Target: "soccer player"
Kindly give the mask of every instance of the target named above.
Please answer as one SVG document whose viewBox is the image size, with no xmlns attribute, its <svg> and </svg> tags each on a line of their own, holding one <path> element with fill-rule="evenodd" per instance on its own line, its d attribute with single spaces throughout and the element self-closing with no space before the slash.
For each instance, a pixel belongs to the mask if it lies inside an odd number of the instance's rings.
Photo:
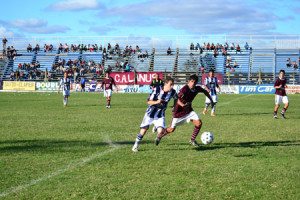
<svg viewBox="0 0 300 200">
<path fill-rule="evenodd" d="M 192 106 L 192 102 L 198 93 L 203 93 L 210 99 L 212 108 L 214 105 L 214 103 L 209 93 L 201 87 L 196 85 L 198 81 L 198 77 L 195 75 L 193 75 L 189 77 L 188 84 L 186 85 L 179 91 L 177 105 L 176 105 L 171 124 L 171 127 L 165 129 L 164 134 L 158 133 L 154 144 L 158 145 L 162 137 L 163 137 L 169 133 L 174 132 L 177 126 L 183 124 L 185 121 L 189 123 L 191 120 L 195 125 L 192 136 L 190 139 L 190 143 L 194 146 L 198 146 L 200 145 L 195 140 L 197 136 L 198 135 L 202 125 L 200 118 L 197 113 L 193 110 Z"/>
<path fill-rule="evenodd" d="M 214 70 L 212 69 L 210 69 L 209 74 L 209 76 L 205 78 L 204 85 L 205 89 L 209 92 L 210 95 L 213 100 L 214 104 L 214 106 L 211 111 L 211 116 L 215 116 L 216 105 L 217 101 L 217 93 L 216 89 L 217 87 L 220 92 L 220 86 L 218 84 L 218 80 L 215 76 L 214 78 Z M 203 113 L 205 115 L 209 106 L 211 103 L 210 99 L 207 96 L 205 101 L 206 105 L 204 110 Z"/>
<path fill-rule="evenodd" d="M 287 96 L 286 93 L 285 88 L 287 88 L 287 82 L 285 78 L 284 79 L 285 72 L 284 70 L 280 70 L 279 78 L 276 79 L 274 86 L 275 89 L 276 87 L 275 96 L 275 107 L 273 116 L 276 120 L 277 116 L 277 112 L 280 106 L 281 102 L 285 103 L 284 104 L 284 107 L 280 115 L 283 119 L 287 119 L 286 118 L 284 114 L 286 111 L 289 105 L 289 101 Z"/>
<path fill-rule="evenodd" d="M 163 134 L 165 127 L 165 111 L 167 108 L 168 103 L 173 97 L 174 101 L 174 105 L 176 104 L 177 100 L 177 94 L 175 90 L 173 89 L 174 83 L 174 79 L 170 77 L 167 77 L 163 86 L 161 86 L 155 87 L 151 93 L 148 98 L 148 102 L 149 106 L 145 114 L 142 122 L 140 126 L 140 132 L 137 134 L 135 143 L 133 147 L 132 146 L 132 151 L 136 152 L 138 151 L 138 147 L 141 141 L 149 128 L 149 126 L 153 123 L 159 134 Z"/>
<path fill-rule="evenodd" d="M 112 85 L 114 84 L 115 87 L 117 92 L 118 92 L 118 89 L 113 78 L 109 76 L 109 72 L 107 70 L 105 73 L 105 77 L 102 81 L 102 82 L 100 86 L 101 89 L 104 84 L 104 97 L 107 97 L 107 103 L 106 108 L 111 108 L 111 103 L 110 105 L 111 100 L 112 90 Z"/>
<path fill-rule="evenodd" d="M 59 83 L 58 93 L 60 92 L 60 88 L 62 87 L 63 93 L 63 97 L 64 97 L 63 101 L 64 107 L 67 107 L 68 99 L 70 95 L 70 88 L 72 87 L 71 82 L 72 84 L 71 78 L 68 78 L 67 76 L 67 72 L 64 73 L 64 78 L 61 78 L 60 85 Z"/>
</svg>

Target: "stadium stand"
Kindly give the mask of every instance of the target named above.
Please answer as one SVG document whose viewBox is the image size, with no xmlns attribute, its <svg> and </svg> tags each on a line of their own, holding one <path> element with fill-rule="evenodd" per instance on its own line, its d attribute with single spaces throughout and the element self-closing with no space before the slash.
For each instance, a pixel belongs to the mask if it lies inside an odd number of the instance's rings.
<svg viewBox="0 0 300 200">
<path fill-rule="evenodd" d="M 231 50 L 229 48 L 227 52 L 231 57 L 230 67 L 226 67 L 226 56 L 222 56 L 222 51 L 218 49 L 218 55 L 214 56 L 213 50 L 202 49 L 192 50 L 189 47 L 185 48 L 173 48 L 171 55 L 167 55 L 167 48 L 149 48 L 139 49 L 144 53 L 147 49 L 148 57 L 138 57 L 138 52 L 133 51 L 125 56 L 122 47 L 119 54 L 112 50 L 106 54 L 101 51 L 91 51 L 59 52 L 55 46 L 53 52 L 45 52 L 41 50 L 37 52 L 28 52 L 25 48 L 17 51 L 17 55 L 15 59 L 5 60 L 0 67 L 1 80 L 10 80 L 10 75 L 11 71 L 16 72 L 19 63 L 35 63 L 39 60 L 41 67 L 37 70 L 44 71 L 51 71 L 53 63 L 58 64 L 59 58 L 63 59 L 67 62 L 69 59 L 74 60 L 82 59 L 86 62 L 91 61 L 103 65 L 106 70 L 110 64 L 112 71 L 117 71 L 121 72 L 125 71 L 125 65 L 127 64 L 134 70 L 139 72 L 158 71 L 165 72 L 165 75 L 171 76 L 175 78 L 175 83 L 185 83 L 190 74 L 197 74 L 200 78 L 203 73 L 208 73 L 209 69 L 214 69 L 216 74 L 223 74 L 223 84 L 257 84 L 260 70 L 261 74 L 262 82 L 266 84 L 273 84 L 275 79 L 278 75 L 280 69 L 284 69 L 289 83 L 300 84 L 300 78 L 299 65 L 300 49 L 278 49 L 274 48 L 262 49 L 243 49 L 238 53 L 235 49 Z M 51 72 L 55 75 L 52 81 L 57 81 L 62 76 L 62 72 Z M 298 62 L 298 67 L 296 68 L 292 65 L 288 67 L 287 62 L 288 57 L 293 62 Z M 89 79 L 94 78 L 94 74 L 89 72 L 84 75 Z M 101 81 L 104 75 L 100 75 L 97 79 Z M 238 66 L 233 68 L 234 61 Z"/>
</svg>

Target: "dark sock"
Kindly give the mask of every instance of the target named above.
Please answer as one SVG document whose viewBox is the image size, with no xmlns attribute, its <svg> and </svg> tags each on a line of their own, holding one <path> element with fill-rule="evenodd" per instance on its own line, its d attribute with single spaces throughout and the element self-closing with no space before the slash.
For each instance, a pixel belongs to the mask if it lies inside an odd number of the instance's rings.
<svg viewBox="0 0 300 200">
<path fill-rule="evenodd" d="M 191 142 L 192 140 L 193 142 L 199 133 L 201 128 L 201 126 L 199 127 L 195 126 L 193 132 L 193 134 L 191 138 Z"/>
<path fill-rule="evenodd" d="M 287 109 L 285 108 L 284 107 L 281 113 L 282 114 L 284 114 L 285 113 Z"/>
</svg>

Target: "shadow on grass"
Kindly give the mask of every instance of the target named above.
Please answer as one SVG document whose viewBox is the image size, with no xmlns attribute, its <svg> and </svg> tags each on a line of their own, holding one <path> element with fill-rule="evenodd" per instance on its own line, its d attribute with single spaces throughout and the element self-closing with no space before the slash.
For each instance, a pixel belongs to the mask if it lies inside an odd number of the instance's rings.
<svg viewBox="0 0 300 200">
<path fill-rule="evenodd" d="M 202 144 L 199 148 L 195 148 L 194 150 L 199 151 L 211 150 L 225 148 L 258 148 L 268 146 L 299 146 L 300 144 L 300 140 L 296 140 L 292 141 L 289 140 L 285 141 L 256 141 L 250 142 L 232 143 L 213 143 L 212 145 L 208 145 L 204 146 Z"/>
<path fill-rule="evenodd" d="M 259 112 L 257 113 L 223 113 L 223 114 L 221 113 L 216 115 L 221 116 L 230 116 L 228 115 L 232 116 L 236 116 L 234 115 L 239 116 L 240 116 L 243 115 L 241 116 L 249 115 L 247 116 L 252 115 L 270 115 L 272 119 L 273 115 L 273 113 L 267 112 L 263 113 L 259 113 Z"/>
<path fill-rule="evenodd" d="M 26 151 L 39 151 L 39 152 L 43 151 L 47 152 L 56 151 L 71 151 L 69 152 L 75 151 L 79 151 L 85 148 L 90 147 L 95 148 L 93 147 L 106 146 L 110 146 L 110 144 L 106 142 L 94 142 L 82 140 L 29 140 L 9 140 L 5 141 L 1 141 L 0 144 L 3 147 L 0 147 L 0 152 L 3 153 L 9 151 L 13 152 Z M 133 145 L 135 141 L 122 141 L 118 142 L 114 142 L 113 144 L 118 145 Z M 154 143 L 151 141 L 143 141 L 143 143 Z"/>
</svg>

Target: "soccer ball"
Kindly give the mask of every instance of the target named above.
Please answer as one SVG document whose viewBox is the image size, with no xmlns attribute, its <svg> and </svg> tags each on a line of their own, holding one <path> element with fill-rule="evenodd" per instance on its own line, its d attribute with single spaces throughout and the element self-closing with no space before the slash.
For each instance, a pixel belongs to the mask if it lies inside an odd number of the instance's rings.
<svg viewBox="0 0 300 200">
<path fill-rule="evenodd" d="M 201 136 L 201 140 L 203 144 L 209 144 L 213 142 L 214 138 L 213 134 L 210 132 L 203 132 Z"/>
</svg>

